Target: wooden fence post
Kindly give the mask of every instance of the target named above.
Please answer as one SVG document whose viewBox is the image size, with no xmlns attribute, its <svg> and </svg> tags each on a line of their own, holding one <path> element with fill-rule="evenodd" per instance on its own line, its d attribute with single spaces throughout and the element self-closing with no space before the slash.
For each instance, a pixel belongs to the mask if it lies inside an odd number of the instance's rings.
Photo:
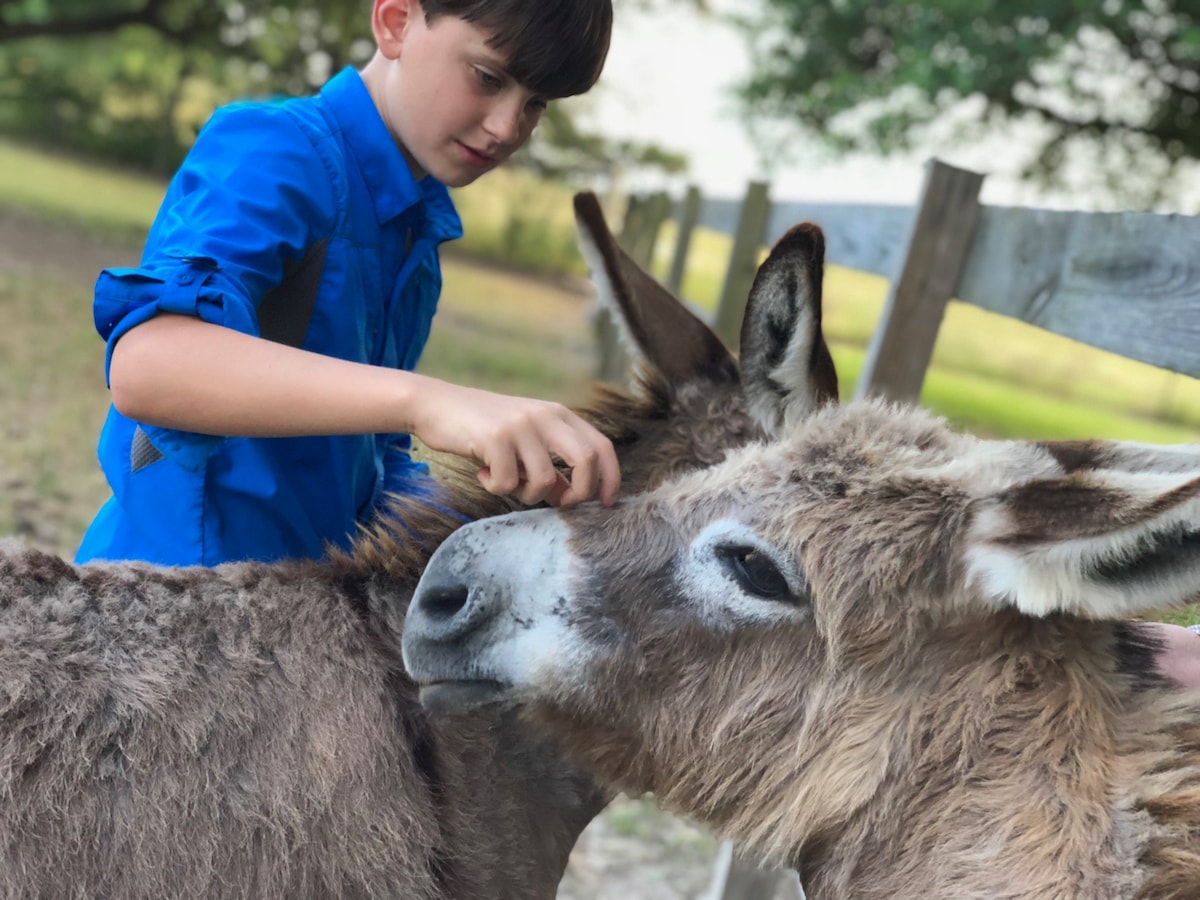
<svg viewBox="0 0 1200 900">
<path fill-rule="evenodd" d="M 647 197 L 639 210 L 640 214 L 634 230 L 630 236 L 629 243 L 621 245 L 639 265 L 648 270 L 652 263 L 655 248 L 660 231 L 670 211 L 670 199 L 666 192 L 657 192 Z"/>
<path fill-rule="evenodd" d="M 692 235 L 698 221 L 701 203 L 701 195 L 698 186 L 689 186 L 682 202 L 677 222 L 677 235 L 671 264 L 665 285 L 676 297 L 682 297 L 682 287 Z"/>
<path fill-rule="evenodd" d="M 737 352 L 742 321 L 750 288 L 757 269 L 770 209 L 767 182 L 751 182 L 741 207 L 729 263 L 718 306 L 714 329 L 728 347 Z"/>
<path fill-rule="evenodd" d="M 644 197 L 630 196 L 617 243 L 640 265 L 649 270 L 660 229 L 670 210 L 670 198 L 664 191 Z M 618 331 L 607 309 L 599 309 L 594 322 L 598 351 L 598 378 L 615 384 L 624 381 L 629 367 L 628 355 L 620 342 Z"/>
<path fill-rule="evenodd" d="M 617 236 L 618 243 L 623 247 L 627 247 L 631 244 L 638 229 L 646 201 L 646 197 L 639 195 L 629 195 L 626 202 L 621 228 Z"/>
<path fill-rule="evenodd" d="M 880 321 L 873 334 L 855 393 L 855 397 L 881 396 L 900 401 L 918 401 L 946 304 L 958 289 L 973 240 L 980 209 L 978 199 L 984 176 L 931 159 L 926 165 L 924 185 L 901 273 L 893 279 Z"/>
</svg>

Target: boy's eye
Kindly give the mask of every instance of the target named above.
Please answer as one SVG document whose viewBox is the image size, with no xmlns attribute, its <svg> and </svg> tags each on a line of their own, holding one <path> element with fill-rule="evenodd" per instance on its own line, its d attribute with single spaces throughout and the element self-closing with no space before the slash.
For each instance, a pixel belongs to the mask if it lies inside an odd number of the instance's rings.
<svg viewBox="0 0 1200 900">
<path fill-rule="evenodd" d="M 536 97 L 530 99 L 527 104 L 527 110 L 536 115 L 540 115 L 545 112 L 548 106 L 548 99 Z"/>
<path fill-rule="evenodd" d="M 501 79 L 487 70 L 477 67 L 475 69 L 476 75 L 481 85 L 485 88 L 492 90 L 498 89 L 503 86 Z"/>
</svg>

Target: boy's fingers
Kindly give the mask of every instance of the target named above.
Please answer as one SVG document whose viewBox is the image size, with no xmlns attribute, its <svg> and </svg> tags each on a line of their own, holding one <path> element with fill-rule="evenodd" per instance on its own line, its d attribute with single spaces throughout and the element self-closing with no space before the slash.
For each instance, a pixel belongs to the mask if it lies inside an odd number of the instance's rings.
<svg viewBox="0 0 1200 900">
<path fill-rule="evenodd" d="M 558 507 L 563 505 L 563 497 L 571 488 L 571 482 L 561 473 L 557 473 L 557 481 L 555 485 L 548 494 L 544 498 L 545 502 L 551 506 Z"/>
<path fill-rule="evenodd" d="M 571 505 L 597 497 L 605 507 L 615 502 L 621 479 L 617 458 L 610 441 L 597 430 L 583 422 L 585 429 L 582 434 L 577 432 L 572 435 L 575 449 L 558 453 L 572 468 L 572 490 L 563 499 L 563 505 Z"/>
<path fill-rule="evenodd" d="M 599 457 L 599 464 L 601 487 L 599 499 L 602 505 L 606 507 L 616 502 L 621 483 L 621 475 L 619 465 L 614 448 L 609 440 L 601 435 L 603 443 Z"/>
<path fill-rule="evenodd" d="M 520 501 L 528 505 L 533 505 L 542 501 L 558 488 L 562 477 L 555 467 L 548 451 L 535 434 L 531 434 L 519 440 L 516 448 L 522 473 L 522 484 L 515 494 Z"/>
<path fill-rule="evenodd" d="M 561 497 L 560 502 L 562 506 L 572 506 L 593 498 L 602 486 L 603 472 L 601 468 L 604 446 L 598 446 L 598 441 L 607 447 L 607 442 L 599 432 L 580 420 L 567 421 L 552 445 L 554 451 L 572 470 L 570 481 L 570 490 Z"/>
<path fill-rule="evenodd" d="M 610 506 L 615 501 L 621 482 L 620 470 L 615 451 L 611 443 L 602 433 L 588 425 L 588 431 L 585 436 L 588 441 L 584 464 L 587 490 L 580 500 L 585 500 L 597 495 L 603 506 Z M 577 466 L 571 480 L 576 482 L 576 474 L 579 470 Z"/>
<path fill-rule="evenodd" d="M 544 416 L 509 437 L 512 443 L 498 442 L 486 452 L 478 477 L 483 487 L 492 493 L 512 495 L 524 504 L 533 505 L 543 501 L 555 506 L 572 506 L 596 497 L 607 507 L 615 502 L 621 480 L 618 462 L 611 442 L 596 428 L 565 409 L 551 417 Z M 555 468 L 552 453 L 573 469 L 569 481 Z"/>
<path fill-rule="evenodd" d="M 484 488 L 493 493 L 500 494 L 511 494 L 518 490 L 521 481 L 518 460 L 513 448 L 506 446 L 500 446 L 491 451 L 483 461 L 485 465 L 480 469 L 478 477 Z"/>
<path fill-rule="evenodd" d="M 569 490 L 560 497 L 560 505 L 570 507 L 588 500 L 595 495 L 598 484 L 598 471 L 595 465 L 595 458 L 589 451 L 577 455 L 574 460 L 563 454 L 563 458 L 571 467 L 570 485 Z"/>
</svg>

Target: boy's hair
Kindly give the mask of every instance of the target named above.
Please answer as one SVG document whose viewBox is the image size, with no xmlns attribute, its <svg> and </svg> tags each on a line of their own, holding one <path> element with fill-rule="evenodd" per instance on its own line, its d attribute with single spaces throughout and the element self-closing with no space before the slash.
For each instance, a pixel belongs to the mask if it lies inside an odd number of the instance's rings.
<svg viewBox="0 0 1200 900">
<path fill-rule="evenodd" d="M 609 47 L 612 23 L 612 0 L 420 0 L 427 23 L 446 15 L 462 19 L 492 33 L 488 44 L 508 56 L 508 74 L 531 90 L 555 98 L 582 94 L 592 87 L 600 75 Z"/>
</svg>

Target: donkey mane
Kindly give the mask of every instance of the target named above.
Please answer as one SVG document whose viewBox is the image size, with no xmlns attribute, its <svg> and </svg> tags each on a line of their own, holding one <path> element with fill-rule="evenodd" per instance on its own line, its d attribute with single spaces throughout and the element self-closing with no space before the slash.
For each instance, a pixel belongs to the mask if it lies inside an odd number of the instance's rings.
<svg viewBox="0 0 1200 900">
<path fill-rule="evenodd" d="M 489 493 L 478 482 L 472 462 L 447 454 L 433 454 L 438 485 L 429 497 L 389 496 L 386 512 L 361 525 L 350 550 L 331 547 L 324 565 L 331 565 L 346 576 L 383 573 L 394 578 L 410 578 L 415 582 L 435 548 L 464 523 L 506 514 L 524 508 L 509 496 Z M 658 371 L 647 370 L 639 375 L 632 391 L 608 384 L 595 384 L 590 402 L 576 411 L 610 439 L 617 448 L 629 447 L 643 436 L 639 428 L 653 427 L 656 420 L 665 420 L 670 416 L 672 387 Z M 678 460 L 678 468 L 684 470 L 711 463 L 710 459 L 695 460 L 693 449 L 679 441 L 656 449 L 663 460 Z M 675 466 L 666 472 L 654 474 L 655 484 L 674 474 Z M 635 471 L 633 488 L 643 490 Z M 724 431 L 716 443 L 729 443 Z M 631 492 L 628 480 L 624 492 Z M 724 428 L 718 422 L 713 430 Z"/>
<path fill-rule="evenodd" d="M 740 397 L 728 391 L 714 392 L 709 384 L 673 383 L 658 369 L 642 367 L 635 372 L 633 384 L 628 389 L 605 383 L 596 384 L 587 403 L 576 410 L 614 443 L 615 448 L 638 454 L 640 445 L 651 449 L 652 460 L 626 458 L 622 494 L 633 494 L 649 490 L 680 473 L 720 462 L 729 447 L 763 437 L 763 432 L 745 414 Z M 511 498 L 488 493 L 476 480 L 472 463 L 452 456 L 436 455 L 435 464 L 441 489 L 426 499 L 395 495 L 390 498 L 387 513 L 362 526 L 350 550 L 330 549 L 328 562 L 346 575 L 384 573 L 395 578 L 416 578 L 422 572 L 430 554 L 462 524 L 513 512 L 523 508 Z M 646 434 L 652 430 L 662 430 L 673 413 L 688 426 L 686 432 Z"/>
</svg>

